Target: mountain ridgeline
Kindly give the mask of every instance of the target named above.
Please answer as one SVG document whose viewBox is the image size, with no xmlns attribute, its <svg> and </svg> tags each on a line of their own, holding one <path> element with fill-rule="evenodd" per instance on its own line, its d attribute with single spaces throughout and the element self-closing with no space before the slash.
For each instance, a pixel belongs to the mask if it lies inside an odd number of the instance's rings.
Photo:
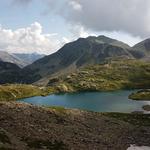
<svg viewBox="0 0 150 150">
<path fill-rule="evenodd" d="M 53 75 L 62 74 L 74 71 L 78 68 L 91 64 L 98 64 L 104 62 L 106 59 L 120 57 L 133 59 L 134 58 L 132 54 L 130 52 L 130 47 L 127 45 L 119 41 L 108 38 L 103 36 L 98 36 L 100 37 L 96 37 L 80 38 L 73 42 L 67 44 L 63 46 L 60 50 L 53 54 L 45 57 L 24 68 L 25 73 L 27 70 L 28 72 L 34 74 L 32 75 L 36 75 L 38 74 L 40 78 L 52 76 Z"/>
<path fill-rule="evenodd" d="M 77 40 L 73 42 L 69 43 L 65 45 L 59 50 L 55 53 L 48 56 L 46 56 L 40 59 L 20 70 L 19 71 L 19 76 L 21 73 L 21 77 L 20 82 L 27 83 L 34 83 L 34 82 L 38 83 L 47 84 L 51 78 L 62 75 L 74 72 L 75 71 L 86 66 L 91 65 L 99 64 L 108 63 L 112 60 L 117 59 L 117 60 L 122 59 L 130 60 L 131 59 L 135 60 L 136 59 L 149 60 L 150 52 L 150 39 L 144 41 L 132 47 L 120 41 L 103 36 L 93 37 L 95 36 L 89 36 L 91 37 L 84 38 L 80 38 Z"/>
<path fill-rule="evenodd" d="M 137 59 L 138 58 L 144 59 L 143 58 L 146 60 L 150 60 L 150 39 L 147 39 L 135 45 L 132 49 L 133 49 L 133 53 L 134 53 L 136 57 L 137 55 Z"/>
<path fill-rule="evenodd" d="M 28 65 L 33 63 L 35 61 L 45 56 L 46 55 L 34 53 L 29 54 L 15 53 L 9 53 L 4 51 L 0 51 L 0 61 L 5 62 L 7 62 L 15 64 L 21 68 L 22 68 Z"/>
</svg>

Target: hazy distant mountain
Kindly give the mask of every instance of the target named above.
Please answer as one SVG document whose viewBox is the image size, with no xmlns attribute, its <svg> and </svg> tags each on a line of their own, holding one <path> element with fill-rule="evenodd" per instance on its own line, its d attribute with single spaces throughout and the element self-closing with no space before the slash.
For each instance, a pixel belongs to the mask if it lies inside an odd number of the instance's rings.
<svg viewBox="0 0 150 150">
<path fill-rule="evenodd" d="M 25 62 L 16 56 L 12 54 L 7 53 L 9 52 L 0 51 L 0 61 L 13 63 L 14 64 L 18 65 L 19 67 L 23 67 L 27 65 Z"/>
<path fill-rule="evenodd" d="M 54 74 L 59 73 L 70 72 L 80 67 L 90 64 L 97 64 L 102 62 L 109 58 L 120 57 L 129 58 L 133 58 L 132 54 L 130 52 L 130 47 L 126 44 L 122 42 L 103 36 L 98 36 L 100 37 L 96 37 L 80 38 L 73 42 L 67 44 L 60 49 L 60 50 L 53 54 L 45 57 L 41 59 L 26 67 L 25 67 L 24 71 L 26 71 L 30 74 L 37 75 L 41 78 L 44 77 Z M 33 81 L 35 81 L 34 78 Z"/>
<path fill-rule="evenodd" d="M 132 50 L 133 48 L 134 53 L 132 54 L 134 54 L 136 58 L 149 59 L 150 61 L 150 39 L 147 39 L 139 43 L 134 46 L 133 46 Z"/>
<path fill-rule="evenodd" d="M 33 53 L 29 54 L 21 53 L 12 53 L 27 64 L 26 65 L 32 64 L 33 62 L 45 56 L 44 54 Z"/>
</svg>

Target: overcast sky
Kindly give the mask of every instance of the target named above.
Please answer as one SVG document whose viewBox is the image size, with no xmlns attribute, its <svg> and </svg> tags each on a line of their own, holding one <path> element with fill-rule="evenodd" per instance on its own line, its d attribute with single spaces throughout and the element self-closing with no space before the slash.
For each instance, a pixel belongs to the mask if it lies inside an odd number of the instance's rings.
<svg viewBox="0 0 150 150">
<path fill-rule="evenodd" d="M 115 38 L 124 42 L 132 46 L 141 40 L 145 39 L 150 37 L 150 0 L 7 0 L 1 1 L 0 8 L 0 50 L 12 52 L 27 53 L 31 53 L 33 52 L 49 54 L 53 53 L 66 43 L 76 39 L 80 37 L 86 37 L 90 35 L 99 35 L 103 34 L 112 38 Z"/>
</svg>

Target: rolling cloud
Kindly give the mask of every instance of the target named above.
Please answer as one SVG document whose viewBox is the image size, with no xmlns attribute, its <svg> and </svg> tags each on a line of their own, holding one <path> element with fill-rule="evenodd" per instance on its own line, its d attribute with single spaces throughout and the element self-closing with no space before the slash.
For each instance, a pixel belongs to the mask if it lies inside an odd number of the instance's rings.
<svg viewBox="0 0 150 150">
<path fill-rule="evenodd" d="M 54 52 L 59 48 L 60 48 L 63 43 L 66 41 L 62 39 L 62 41 L 58 40 L 57 39 L 57 35 L 56 33 L 48 34 L 43 34 L 42 31 L 42 26 L 37 22 L 34 23 L 29 26 L 29 27 L 17 29 L 18 30 L 5 29 L 1 27 L 0 30 L 0 50 L 4 51 L 3 50 L 11 52 L 30 53 L 35 52 L 49 54 Z"/>
<path fill-rule="evenodd" d="M 150 5 L 150 1 L 148 0 L 91 0 L 64 0 L 64 3 L 60 3 L 59 10 L 57 10 L 57 14 L 63 17 L 68 23 L 82 26 L 86 29 L 96 31 L 100 31 L 98 32 L 105 31 L 111 32 L 118 31 L 125 32 L 133 35 L 134 36 L 140 36 L 141 38 L 145 38 L 149 37 L 150 33 L 150 25 L 149 27 L 150 19 L 150 11 L 149 7 Z M 53 3 L 58 3 L 59 0 L 57 1 L 49 0 L 45 0 L 46 5 L 48 5 L 49 11 L 52 11 L 58 6 Z M 17 2 L 24 4 L 25 0 L 14 0 Z M 26 0 L 27 4 L 33 0 Z"/>
</svg>

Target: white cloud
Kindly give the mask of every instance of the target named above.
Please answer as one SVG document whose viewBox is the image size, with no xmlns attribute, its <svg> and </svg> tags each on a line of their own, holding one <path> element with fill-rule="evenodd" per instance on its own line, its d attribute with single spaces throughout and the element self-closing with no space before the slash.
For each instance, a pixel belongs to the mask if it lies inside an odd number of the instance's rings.
<svg viewBox="0 0 150 150">
<path fill-rule="evenodd" d="M 0 50 L 11 52 L 24 53 L 30 53 L 35 52 L 49 54 L 54 52 L 60 48 L 64 42 L 62 38 L 62 40 L 58 40 L 57 33 L 47 34 L 42 33 L 42 26 L 37 22 L 36 22 L 25 28 L 21 28 L 14 31 L 10 29 L 5 29 L 1 27 L 0 28 Z"/>
<path fill-rule="evenodd" d="M 77 38 L 81 37 L 85 38 L 89 36 L 95 36 L 103 34 L 110 37 L 129 43 L 131 45 L 135 44 L 141 40 L 139 37 L 132 37 L 132 36 L 128 34 L 115 32 L 111 33 L 107 32 L 94 32 L 89 30 L 85 30 L 85 28 L 79 24 L 74 26 L 70 25 L 70 31 L 71 35 L 67 37 L 61 37 L 56 33 L 48 34 L 44 34 L 42 31 L 42 26 L 37 22 L 36 22 L 25 28 L 20 28 L 16 30 L 6 29 L 0 26 L 0 50 L 5 51 L 7 51 L 13 53 L 31 53 L 35 52 L 47 54 L 50 54 L 58 50 L 63 45 L 77 39 Z"/>
<path fill-rule="evenodd" d="M 98 32 L 106 31 L 109 32 L 121 32 L 130 34 L 134 36 L 140 36 L 141 38 L 145 38 L 149 37 L 150 33 L 150 8 L 149 10 L 150 4 L 150 0 L 63 0 L 63 2 L 60 0 L 46 0 L 44 1 L 49 10 L 47 11 L 53 11 L 65 19 L 66 19 L 67 23 L 72 24 L 73 26 L 78 24 L 82 25 L 85 29 Z M 34 0 L 12 0 L 14 1 L 22 4 L 31 2 Z M 39 0 L 42 1 L 43 3 L 43 0 Z"/>
<path fill-rule="evenodd" d="M 67 0 L 66 4 L 61 7 L 65 7 L 63 12 L 61 8 L 59 15 L 60 15 L 65 18 L 67 22 L 72 24 L 72 25 L 76 24 L 80 24 L 81 25 L 85 28 L 89 30 L 89 29 L 97 32 L 105 31 L 110 32 L 115 32 L 113 31 L 120 32 L 125 32 L 133 35 L 134 36 L 139 36 L 143 38 L 145 38 L 149 37 L 150 33 L 150 25 L 149 27 L 150 19 L 150 10 L 149 8 L 150 4 L 150 0 L 98 0 L 72 0 L 71 2 L 74 7 L 70 7 L 70 3 L 68 2 L 71 0 Z M 74 4 L 76 4 L 82 8 L 82 11 L 76 11 L 75 7 L 76 5 Z"/>
<path fill-rule="evenodd" d="M 69 0 L 69 4 L 74 10 L 79 11 L 83 10 L 82 9 L 82 6 L 80 5 L 81 4 L 76 1 L 72 1 L 74 0 L 70 1 Z"/>
<path fill-rule="evenodd" d="M 80 37 L 85 38 L 89 36 L 95 36 L 98 34 L 95 34 L 91 31 L 90 30 L 86 30 L 83 26 L 79 25 L 70 25 L 70 31 L 72 35 L 72 39 L 75 39 Z"/>
</svg>

